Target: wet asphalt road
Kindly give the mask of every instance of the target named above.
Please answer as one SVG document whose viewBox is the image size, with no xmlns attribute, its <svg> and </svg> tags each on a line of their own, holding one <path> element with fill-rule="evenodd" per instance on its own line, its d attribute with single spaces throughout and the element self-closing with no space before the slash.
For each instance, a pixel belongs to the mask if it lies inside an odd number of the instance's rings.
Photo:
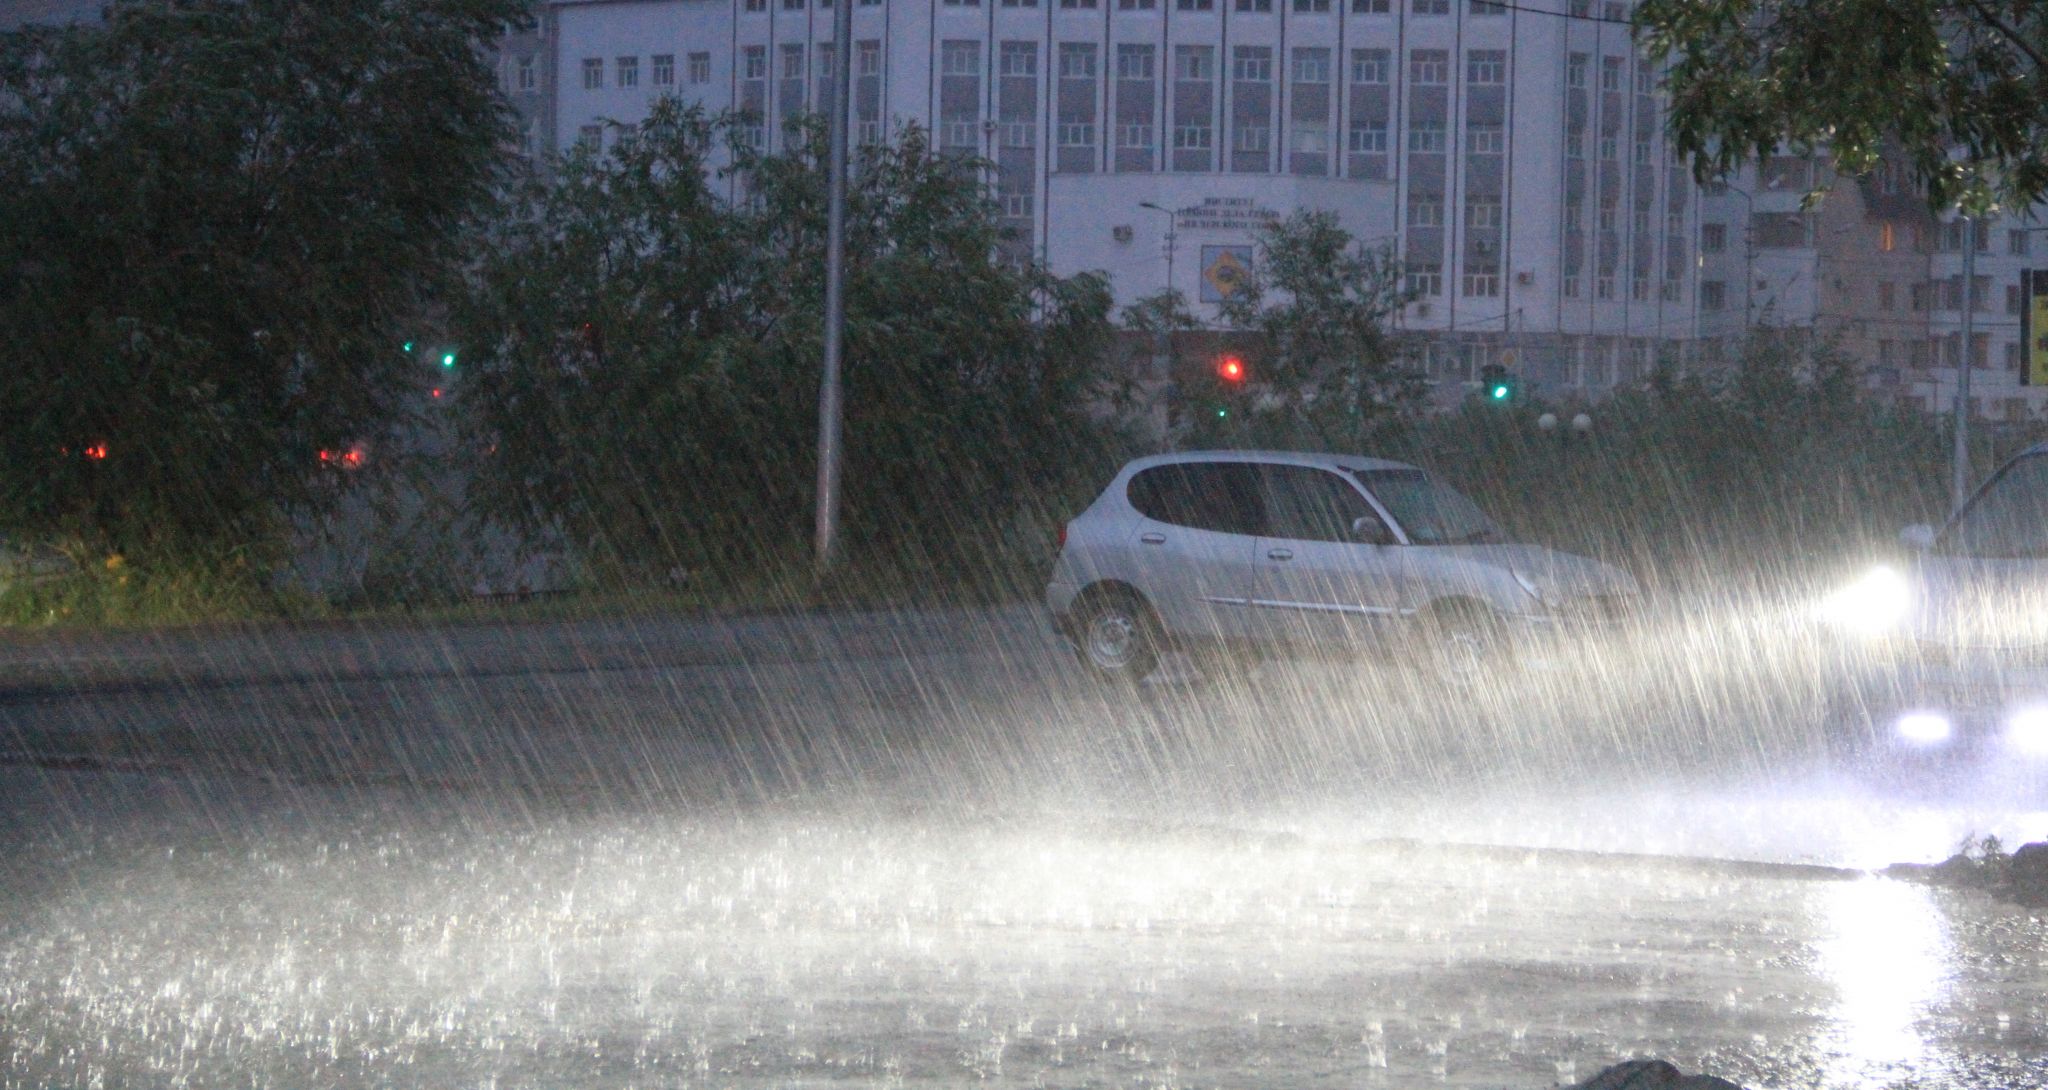
<svg viewBox="0 0 2048 1090">
<path fill-rule="evenodd" d="M 1136 693 L 1084 683 L 1032 608 L 987 611 L 229 632 L 24 642 L 0 658 L 0 1087 L 244 1082 L 355 1085 L 1552 1085 L 1631 1054 L 1655 1054 L 1762 1086 L 2048 1086 L 2048 929 L 2004 905 L 1870 877 L 1865 868 L 1940 858 L 1966 836 L 2048 839 L 2038 774 L 1998 761 L 1846 768 L 1806 743 L 1801 688 L 1737 671 L 1659 688 L 1617 669 L 1452 696 L 1374 682 L 1348 661 L 1170 669 Z"/>
</svg>

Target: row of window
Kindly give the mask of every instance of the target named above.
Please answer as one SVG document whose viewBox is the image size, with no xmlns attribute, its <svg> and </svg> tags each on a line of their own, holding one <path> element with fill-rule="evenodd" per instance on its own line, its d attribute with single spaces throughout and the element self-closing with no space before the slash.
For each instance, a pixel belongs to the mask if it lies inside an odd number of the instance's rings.
<svg viewBox="0 0 2048 1090">
<path fill-rule="evenodd" d="M 1420 16 L 1449 16 L 1452 11 L 1452 0 L 1408 0 L 1402 5 L 1388 0 L 1282 0 L 1293 12 L 1301 14 L 1327 14 L 1347 8 L 1353 14 L 1391 14 L 1397 5 L 1404 6 L 1410 14 Z M 1499 0 L 1465 0 L 1465 10 L 1469 15 L 1483 17 L 1504 16 L 1510 5 Z M 1275 0 L 1230 0 L 1236 13 L 1272 13 L 1275 9 Z M 1174 9 L 1186 12 L 1208 12 L 1218 9 L 1220 0 L 1172 0 Z M 1162 0 L 1114 0 L 1115 9 L 1125 11 L 1153 11 L 1162 7 Z M 1111 0 L 1057 0 L 1057 6 L 1064 10 L 1094 10 Z M 1008 8 L 1038 8 L 1041 0 L 990 0 L 990 5 Z M 771 0 L 743 0 L 746 12 L 767 12 Z M 982 0 L 943 0 L 943 6 L 970 8 L 982 6 Z M 807 5 L 807 0 L 779 0 L 783 10 L 803 10 Z M 879 6 L 882 0 L 858 0 L 858 6 Z M 817 7 L 829 8 L 832 0 L 817 0 Z"/>
<path fill-rule="evenodd" d="M 611 78 L 616 88 L 629 89 L 640 86 L 640 58 L 636 55 L 614 57 L 611 69 Z M 676 58 L 674 54 L 656 54 L 649 57 L 649 82 L 655 87 L 674 87 L 677 79 Z M 711 78 L 711 53 L 694 51 L 686 56 L 686 80 L 691 85 L 709 84 Z M 582 87 L 587 90 L 599 90 L 607 85 L 607 62 L 602 56 L 582 59 Z M 531 90 L 525 83 L 527 73 L 521 70 L 522 90 Z M 825 56 L 829 56 L 830 45 L 820 47 Z"/>
</svg>

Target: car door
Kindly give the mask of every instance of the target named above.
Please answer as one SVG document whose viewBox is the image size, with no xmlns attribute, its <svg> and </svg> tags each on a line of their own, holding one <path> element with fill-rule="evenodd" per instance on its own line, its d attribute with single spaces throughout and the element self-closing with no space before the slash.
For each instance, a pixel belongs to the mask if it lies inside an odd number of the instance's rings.
<svg viewBox="0 0 2048 1090">
<path fill-rule="evenodd" d="M 1267 514 L 1267 534 L 1258 539 L 1254 561 L 1261 577 L 1252 609 L 1270 638 L 1297 643 L 1336 645 L 1378 637 L 1402 615 L 1397 544 L 1380 513 L 1354 483 L 1334 471 L 1310 466 L 1274 464 L 1260 467 L 1261 490 Z M 1352 529 L 1360 519 L 1368 527 L 1362 536 Z"/>
<path fill-rule="evenodd" d="M 1140 517 L 1127 546 L 1137 569 L 1139 586 L 1172 634 L 1195 639 L 1240 639 L 1250 632 L 1245 612 L 1258 577 L 1251 561 L 1263 518 L 1255 473 L 1246 463 L 1180 462 L 1151 467 L 1133 476 L 1127 496 Z"/>
</svg>

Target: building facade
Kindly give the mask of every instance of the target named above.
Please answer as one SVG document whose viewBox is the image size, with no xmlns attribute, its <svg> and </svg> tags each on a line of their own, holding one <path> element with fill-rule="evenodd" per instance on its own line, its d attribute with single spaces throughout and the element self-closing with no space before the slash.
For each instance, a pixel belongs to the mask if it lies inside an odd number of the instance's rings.
<svg viewBox="0 0 2048 1090">
<path fill-rule="evenodd" d="M 855 0 L 852 90 L 856 140 L 880 141 L 907 123 L 925 127 L 938 147 L 988 162 L 990 192 L 1017 239 L 1056 272 L 1106 271 L 1122 304 L 1172 285 L 1210 322 L 1265 222 L 1302 208 L 1329 210 L 1358 238 L 1398 254 L 1419 297 L 1400 318 L 1427 343 L 1429 377 L 1447 392 L 1474 380 L 1484 363 L 1505 363 L 1546 396 L 1592 395 L 1641 380 L 1659 366 L 1711 360 L 1755 326 L 1790 327 L 1835 340 L 1867 364 L 1872 384 L 1919 408 L 1944 409 L 1962 356 L 1959 228 L 1930 217 L 1899 171 L 1835 180 L 1812 158 L 1775 156 L 1718 185 L 1699 186 L 1669 148 L 1658 71 L 1633 50 L 1626 2 L 1551 0 L 1539 5 L 1469 0 Z M 830 105 L 833 0 L 550 0 L 535 38 L 506 51 L 507 88 L 531 91 L 529 149 L 541 154 L 616 137 L 608 122 L 637 122 L 659 95 L 755 116 L 758 143 L 781 147 L 792 119 Z M 2019 272 L 2047 242 L 2017 223 L 1980 225 L 1974 344 L 1980 412 L 2017 419 L 2040 413 L 2043 395 L 2017 385 Z M 1804 200 L 1817 185 L 1831 190 L 1816 208 Z"/>
</svg>

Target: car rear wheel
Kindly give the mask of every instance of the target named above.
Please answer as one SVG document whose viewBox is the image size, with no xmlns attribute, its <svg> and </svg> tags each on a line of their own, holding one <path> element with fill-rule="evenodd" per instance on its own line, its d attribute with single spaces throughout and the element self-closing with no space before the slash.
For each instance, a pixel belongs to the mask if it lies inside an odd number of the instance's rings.
<svg viewBox="0 0 2048 1090">
<path fill-rule="evenodd" d="M 1102 679 L 1134 683 L 1151 674 L 1158 665 L 1160 639 L 1157 624 L 1149 609 L 1132 594 L 1100 594 L 1083 607 L 1077 628 L 1076 648 L 1081 662 L 1089 671 Z"/>
</svg>

